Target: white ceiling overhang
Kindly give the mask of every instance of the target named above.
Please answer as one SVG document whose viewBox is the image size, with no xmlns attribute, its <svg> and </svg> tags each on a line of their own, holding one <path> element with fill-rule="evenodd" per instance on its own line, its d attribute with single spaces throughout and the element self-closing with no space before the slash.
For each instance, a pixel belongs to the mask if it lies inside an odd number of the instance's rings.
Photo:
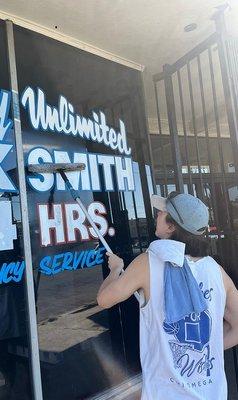
<svg viewBox="0 0 238 400">
<path fill-rule="evenodd" d="M 145 93 L 149 120 L 153 121 L 156 117 L 156 111 L 152 80 L 153 74 L 160 72 L 164 63 L 172 63 L 215 31 L 214 22 L 211 18 L 218 7 L 224 4 L 225 0 L 89 0 L 0 0 L 0 18 L 7 19 L 12 19 L 15 23 L 93 53 L 138 70 L 144 70 Z M 238 0 L 230 0 L 228 8 L 226 12 L 229 19 L 229 27 L 234 26 L 234 31 L 238 31 Z M 184 27 L 191 23 L 197 23 L 197 29 L 189 33 L 184 32 Z"/>
</svg>

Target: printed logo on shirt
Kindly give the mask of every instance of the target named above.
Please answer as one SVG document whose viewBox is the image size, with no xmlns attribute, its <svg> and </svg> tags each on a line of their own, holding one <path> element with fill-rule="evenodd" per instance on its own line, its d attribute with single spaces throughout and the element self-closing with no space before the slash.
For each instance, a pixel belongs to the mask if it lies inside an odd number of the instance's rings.
<svg viewBox="0 0 238 400">
<path fill-rule="evenodd" d="M 169 341 L 170 348 L 172 353 L 174 366 L 176 369 L 180 369 L 181 376 L 191 376 L 195 373 L 199 373 L 208 377 L 213 366 L 214 357 L 211 357 L 209 340 L 211 335 L 212 319 L 208 310 L 201 313 L 192 313 L 176 323 L 169 324 L 164 322 L 163 326 L 164 330 L 167 334 L 171 335 L 175 338 Z"/>
</svg>

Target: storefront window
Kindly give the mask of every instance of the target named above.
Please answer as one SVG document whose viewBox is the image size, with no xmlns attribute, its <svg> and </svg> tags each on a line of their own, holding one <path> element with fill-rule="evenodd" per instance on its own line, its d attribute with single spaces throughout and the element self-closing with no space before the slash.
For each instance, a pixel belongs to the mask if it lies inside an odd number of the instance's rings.
<svg viewBox="0 0 238 400">
<path fill-rule="evenodd" d="M 145 193 L 149 197 L 148 180 L 150 176 L 150 191 L 152 183 L 151 177 L 145 167 L 148 162 L 147 145 L 139 139 L 146 140 L 143 117 L 143 100 L 141 96 L 141 80 L 138 72 L 20 28 L 15 28 L 16 57 L 21 97 L 21 115 L 26 165 L 42 163 L 70 163 L 83 162 L 86 170 L 67 174 L 85 206 L 114 252 L 120 254 L 127 266 L 133 257 L 146 249 L 149 242 L 148 223 L 148 208 L 145 203 Z M 133 297 L 123 304 L 108 310 L 101 310 L 97 304 L 96 298 L 99 287 L 108 270 L 104 255 L 105 251 L 81 210 L 72 197 L 59 174 L 41 174 L 27 173 L 27 187 L 31 234 L 41 369 L 44 400 L 63 399 L 84 399 L 115 387 L 133 377 L 140 371 L 138 344 L 138 303 Z"/>
</svg>

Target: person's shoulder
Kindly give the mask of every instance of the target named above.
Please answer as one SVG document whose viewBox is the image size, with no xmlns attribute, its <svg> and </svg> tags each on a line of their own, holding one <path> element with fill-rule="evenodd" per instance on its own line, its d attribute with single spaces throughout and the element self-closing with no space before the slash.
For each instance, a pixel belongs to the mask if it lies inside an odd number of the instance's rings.
<svg viewBox="0 0 238 400">
<path fill-rule="evenodd" d="M 143 265 L 148 262 L 149 256 L 147 252 L 143 253 L 142 253 L 135 258 L 134 261 L 135 261 L 139 264 Z"/>
<path fill-rule="evenodd" d="M 125 273 L 122 274 L 121 277 L 123 280 L 126 276 L 129 277 L 129 281 L 133 276 L 134 282 L 135 282 L 139 285 L 141 285 L 137 287 L 144 287 L 144 282 L 148 279 L 149 269 L 148 254 L 146 253 L 142 253 L 136 257 L 129 265 L 125 270 Z"/>
<path fill-rule="evenodd" d="M 208 265 L 211 265 L 209 266 L 214 267 L 218 269 L 219 271 L 221 267 L 220 265 L 212 256 L 208 255 L 203 257 L 202 256 L 201 260 Z"/>
<path fill-rule="evenodd" d="M 143 275 L 147 273 L 149 264 L 149 257 L 148 253 L 142 253 L 136 257 L 131 263 L 129 267 L 132 269 L 130 270 L 136 271 L 137 274 L 141 274 Z"/>
</svg>

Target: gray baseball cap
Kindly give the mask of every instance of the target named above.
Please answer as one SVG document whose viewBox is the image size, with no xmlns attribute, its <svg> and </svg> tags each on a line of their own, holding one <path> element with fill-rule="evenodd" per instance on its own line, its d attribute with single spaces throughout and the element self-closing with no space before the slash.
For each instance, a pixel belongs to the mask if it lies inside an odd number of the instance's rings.
<svg viewBox="0 0 238 400">
<path fill-rule="evenodd" d="M 189 194 L 183 194 L 176 192 L 171 192 L 167 198 L 161 197 L 157 195 L 152 195 L 151 199 L 151 203 L 153 207 L 159 210 L 168 212 L 171 217 L 185 230 L 195 235 L 200 235 L 204 233 L 208 225 L 209 218 L 209 214 L 207 206 L 198 198 L 193 196 Z"/>
</svg>

